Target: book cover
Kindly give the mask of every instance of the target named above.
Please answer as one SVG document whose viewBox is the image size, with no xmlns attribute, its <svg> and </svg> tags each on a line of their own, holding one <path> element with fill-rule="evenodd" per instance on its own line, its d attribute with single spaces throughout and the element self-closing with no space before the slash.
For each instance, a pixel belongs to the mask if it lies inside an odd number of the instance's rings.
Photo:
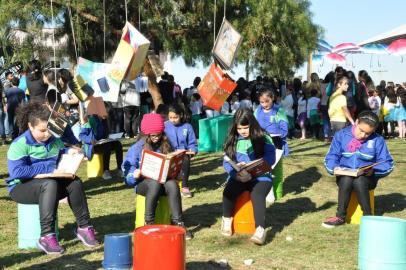
<svg viewBox="0 0 406 270">
<path fill-rule="evenodd" d="M 164 68 L 159 58 L 159 56 L 151 53 L 148 54 L 148 59 L 151 65 L 152 69 L 154 73 L 157 78 L 161 77 L 164 73 Z"/>
<path fill-rule="evenodd" d="M 77 97 L 80 101 L 84 102 L 88 97 L 94 94 L 94 91 L 84 79 L 79 75 L 75 75 L 72 81 L 69 82 L 69 86 L 72 91 Z"/>
<path fill-rule="evenodd" d="M 355 168 L 339 167 L 334 168 L 334 175 L 348 176 L 357 177 L 363 174 L 369 169 L 370 169 L 379 164 L 383 162 L 382 160 L 381 162 L 379 162 L 364 166 L 359 168 Z"/>
<path fill-rule="evenodd" d="M 248 163 L 241 167 L 241 170 L 245 169 L 248 173 L 250 173 L 253 178 L 258 177 L 262 175 L 271 171 L 272 169 L 272 167 L 262 158 L 255 160 Z"/>
<path fill-rule="evenodd" d="M 77 153 L 79 154 L 63 154 L 60 159 L 57 166 L 56 170 L 52 173 L 42 174 L 37 175 L 34 177 L 40 179 L 49 178 L 57 178 L 74 179 L 77 171 L 85 155 Z"/>
<path fill-rule="evenodd" d="M 165 154 L 158 153 L 150 150 L 144 149 L 142 153 L 140 169 L 141 173 L 145 178 L 150 179 L 156 180 L 160 183 L 164 183 L 168 179 L 173 179 L 177 177 L 182 167 L 183 160 L 186 150 L 179 150 L 165 155 Z"/>
<path fill-rule="evenodd" d="M 50 113 L 47 124 L 48 129 L 52 135 L 58 138 L 62 136 L 69 122 L 61 111 L 61 109 L 64 113 L 64 111 L 63 107 L 59 104 L 55 104 L 54 110 Z"/>
<path fill-rule="evenodd" d="M 103 99 L 100 97 L 96 97 L 90 96 L 86 102 L 85 104 L 87 105 L 86 110 L 87 114 L 90 115 L 97 115 L 103 118 L 107 117 L 108 114 L 107 113 L 104 103 Z"/>
</svg>

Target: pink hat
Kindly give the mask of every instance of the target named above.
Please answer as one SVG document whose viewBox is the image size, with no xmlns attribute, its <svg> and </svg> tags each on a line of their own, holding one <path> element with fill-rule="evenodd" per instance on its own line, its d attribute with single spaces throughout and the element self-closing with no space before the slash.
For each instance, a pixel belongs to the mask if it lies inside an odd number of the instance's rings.
<svg viewBox="0 0 406 270">
<path fill-rule="evenodd" d="M 164 130 L 164 121 L 161 115 L 156 113 L 150 113 L 144 115 L 141 122 L 141 132 L 146 135 L 162 133 Z"/>
</svg>

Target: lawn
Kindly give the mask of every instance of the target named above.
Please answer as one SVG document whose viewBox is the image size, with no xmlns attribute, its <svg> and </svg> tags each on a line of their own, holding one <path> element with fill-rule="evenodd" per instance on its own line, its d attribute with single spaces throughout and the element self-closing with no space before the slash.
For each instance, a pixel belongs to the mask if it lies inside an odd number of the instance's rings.
<svg viewBox="0 0 406 270">
<path fill-rule="evenodd" d="M 221 153 L 199 154 L 192 162 L 191 181 L 190 185 L 194 194 L 194 198 L 182 200 L 186 225 L 195 233 L 195 238 L 187 242 L 186 253 L 186 269 L 224 269 L 212 262 L 225 258 L 230 265 L 229 269 L 356 269 L 357 261 L 359 225 L 349 225 L 330 230 L 320 227 L 324 218 L 335 214 L 337 193 L 337 189 L 334 178 L 327 175 L 323 166 L 323 158 L 329 146 L 319 141 L 303 141 L 294 140 L 289 142 L 292 154 L 284 161 L 285 169 L 284 197 L 267 208 L 267 244 L 261 247 L 253 245 L 248 240 L 250 236 L 240 235 L 229 238 L 223 237 L 220 232 L 222 186 L 226 176 L 222 168 Z M 0 269 L 99 269 L 103 258 L 103 246 L 92 251 L 73 239 L 74 218 L 67 204 L 61 204 L 59 210 L 59 224 L 61 243 L 67 250 L 63 256 L 47 256 L 36 250 L 17 250 L 17 205 L 9 197 L 3 180 L 0 186 Z M 108 181 L 100 178 L 86 179 L 86 165 L 82 164 L 79 175 L 84 182 L 93 224 L 98 232 L 98 238 L 102 241 L 105 234 L 134 231 L 135 206 L 133 190 L 119 181 Z M 379 183 L 375 193 L 376 215 L 406 218 L 406 165 L 406 143 L 399 140 L 390 140 L 388 144 L 397 165 L 393 173 Z M 7 176 L 6 155 L 7 147 L 1 147 L 0 154 L 3 158 L 0 164 L 0 174 L 4 180 Z M 252 266 L 244 266 L 244 259 L 254 259 Z M 126 141 L 126 150 L 129 146 L 130 141 Z M 115 168 L 114 159 L 111 168 Z"/>
</svg>

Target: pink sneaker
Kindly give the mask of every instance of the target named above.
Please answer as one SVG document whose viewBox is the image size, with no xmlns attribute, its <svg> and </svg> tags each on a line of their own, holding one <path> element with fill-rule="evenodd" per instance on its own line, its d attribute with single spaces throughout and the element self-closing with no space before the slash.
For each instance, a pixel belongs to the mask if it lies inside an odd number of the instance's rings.
<svg viewBox="0 0 406 270">
<path fill-rule="evenodd" d="M 81 228 L 77 228 L 74 233 L 79 240 L 81 240 L 84 245 L 88 247 L 95 247 L 99 245 L 99 243 L 96 238 L 95 235 L 95 231 L 93 227 L 91 226 L 87 226 L 89 227 Z"/>
<path fill-rule="evenodd" d="M 189 189 L 188 187 L 183 187 L 181 190 L 181 195 L 182 197 L 191 198 L 193 195 Z"/>
<path fill-rule="evenodd" d="M 40 237 L 40 238 L 37 243 L 37 247 L 43 251 L 47 254 L 52 255 L 56 255 L 61 254 L 65 251 L 63 247 L 60 246 L 57 239 L 55 234 L 53 233 Z"/>
</svg>

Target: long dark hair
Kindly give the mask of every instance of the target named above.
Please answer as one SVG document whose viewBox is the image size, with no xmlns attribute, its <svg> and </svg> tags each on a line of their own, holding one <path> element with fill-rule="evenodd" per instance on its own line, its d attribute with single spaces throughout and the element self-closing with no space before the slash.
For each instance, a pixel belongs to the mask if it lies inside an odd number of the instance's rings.
<svg viewBox="0 0 406 270">
<path fill-rule="evenodd" d="M 185 120 L 186 114 L 184 108 L 179 104 L 173 104 L 168 107 L 168 118 L 169 116 L 169 112 L 173 112 L 174 113 L 180 117 L 180 123 L 184 123 L 186 122 Z"/>
<path fill-rule="evenodd" d="M 136 142 L 142 140 L 146 141 L 143 148 L 148 150 L 152 150 L 153 152 L 158 146 L 158 148 L 162 154 L 167 154 L 173 151 L 173 149 L 170 143 L 168 138 L 165 133 L 162 133 L 162 135 L 160 139 L 157 143 L 153 143 L 150 136 L 142 133 L 143 132 L 140 132 L 136 139 Z"/>
<path fill-rule="evenodd" d="M 233 123 L 228 136 L 224 145 L 224 153 L 234 161 L 236 157 L 235 153 L 236 151 L 236 147 L 239 135 L 237 131 L 237 125 L 245 126 L 249 126 L 249 138 L 252 144 L 256 160 L 264 156 L 265 136 L 265 132 L 260 126 L 258 122 L 251 111 L 247 108 L 243 108 L 237 110 L 234 116 Z"/>
<path fill-rule="evenodd" d="M 29 122 L 32 126 L 36 126 L 40 121 L 48 121 L 49 115 L 50 117 L 50 112 L 48 108 L 45 104 L 38 102 L 29 102 L 29 103 L 22 105 L 18 106 L 16 114 L 16 121 L 17 125 L 19 128 L 20 134 L 26 131 L 29 127 L 28 128 L 28 124 Z"/>
<path fill-rule="evenodd" d="M 37 80 L 42 78 L 42 69 L 40 61 L 34 59 L 29 62 L 28 68 L 28 72 L 31 74 L 30 79 L 31 80 Z"/>
</svg>

